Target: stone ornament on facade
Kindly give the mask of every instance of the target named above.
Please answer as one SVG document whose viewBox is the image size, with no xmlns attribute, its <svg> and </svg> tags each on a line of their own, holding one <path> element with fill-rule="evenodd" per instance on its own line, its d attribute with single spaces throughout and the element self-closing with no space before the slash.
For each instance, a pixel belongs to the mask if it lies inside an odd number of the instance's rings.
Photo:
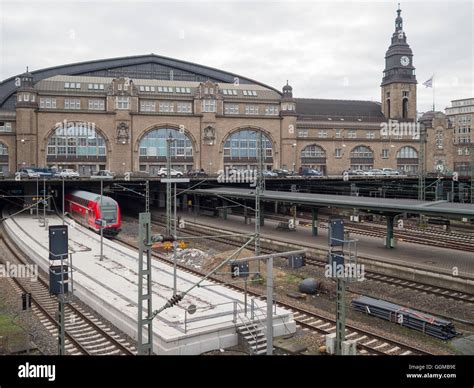
<svg viewBox="0 0 474 388">
<path fill-rule="evenodd" d="M 203 139 L 205 144 L 210 145 L 214 145 L 215 143 L 215 128 L 212 126 L 210 125 L 204 128 L 204 137 Z"/>
<path fill-rule="evenodd" d="M 130 136 L 129 133 L 129 126 L 128 124 L 124 122 L 120 122 L 117 127 L 117 132 L 116 137 L 117 143 L 123 144 L 127 144 L 129 141 Z"/>
<path fill-rule="evenodd" d="M 137 89 L 133 81 L 126 77 L 119 77 L 121 78 L 116 78 L 112 80 L 107 89 L 107 94 L 110 95 L 129 96 L 133 96 L 137 95 Z"/>
</svg>

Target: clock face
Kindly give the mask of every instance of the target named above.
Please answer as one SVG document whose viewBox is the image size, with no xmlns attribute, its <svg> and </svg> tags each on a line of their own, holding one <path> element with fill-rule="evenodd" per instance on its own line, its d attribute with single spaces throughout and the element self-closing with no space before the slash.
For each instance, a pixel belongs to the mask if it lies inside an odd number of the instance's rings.
<svg viewBox="0 0 474 388">
<path fill-rule="evenodd" d="M 410 62 L 410 59 L 406 56 L 402 56 L 400 59 L 400 63 L 404 66 L 408 66 Z"/>
</svg>

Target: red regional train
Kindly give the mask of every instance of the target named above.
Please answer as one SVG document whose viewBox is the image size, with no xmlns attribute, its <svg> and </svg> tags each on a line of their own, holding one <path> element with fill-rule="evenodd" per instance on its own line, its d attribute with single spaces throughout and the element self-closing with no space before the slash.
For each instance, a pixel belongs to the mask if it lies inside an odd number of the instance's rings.
<svg viewBox="0 0 474 388">
<path fill-rule="evenodd" d="M 100 225 L 95 221 L 101 219 L 105 221 L 106 225 L 103 230 L 104 236 L 111 237 L 118 235 L 120 231 L 121 222 L 120 209 L 118 203 L 113 199 L 106 196 L 102 196 L 102 206 L 100 206 L 100 194 L 79 190 L 75 190 L 66 194 L 65 199 L 65 206 L 68 214 L 82 224 L 92 229 L 97 232 L 100 232 Z"/>
</svg>

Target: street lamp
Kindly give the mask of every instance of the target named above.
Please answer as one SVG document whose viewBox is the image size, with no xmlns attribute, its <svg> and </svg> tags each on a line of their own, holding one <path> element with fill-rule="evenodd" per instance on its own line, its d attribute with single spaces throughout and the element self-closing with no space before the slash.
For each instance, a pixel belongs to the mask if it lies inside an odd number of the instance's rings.
<svg viewBox="0 0 474 388">
<path fill-rule="evenodd" d="M 293 172 L 296 172 L 296 165 L 297 159 L 296 148 L 297 144 L 295 143 L 293 143 L 292 146 L 294 155 L 293 168 Z"/>
</svg>

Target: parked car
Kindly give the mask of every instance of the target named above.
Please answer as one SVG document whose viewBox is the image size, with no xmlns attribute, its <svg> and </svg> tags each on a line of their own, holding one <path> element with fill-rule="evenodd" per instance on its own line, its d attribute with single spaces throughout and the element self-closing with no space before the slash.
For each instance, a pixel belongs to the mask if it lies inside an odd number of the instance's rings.
<svg viewBox="0 0 474 388">
<path fill-rule="evenodd" d="M 318 170 L 311 168 L 307 168 L 305 167 L 300 169 L 300 175 L 303 176 L 322 176 L 322 173 Z"/>
<path fill-rule="evenodd" d="M 39 175 L 39 178 L 50 178 L 54 177 L 54 171 L 50 168 L 33 167 L 29 167 L 31 168 L 27 168 L 35 172 Z"/>
<path fill-rule="evenodd" d="M 286 177 L 290 175 L 289 171 L 284 169 L 274 169 L 273 172 L 276 173 L 278 177 Z"/>
<path fill-rule="evenodd" d="M 381 176 L 386 174 L 380 169 L 371 169 L 366 172 L 367 177 L 368 176 Z"/>
<path fill-rule="evenodd" d="M 387 168 L 382 168 L 382 172 L 386 175 L 400 175 L 400 171 L 396 170 L 397 169 Z"/>
<path fill-rule="evenodd" d="M 100 170 L 90 177 L 90 179 L 105 179 L 109 180 L 114 179 L 114 175 L 111 171 L 107 170 Z"/>
<path fill-rule="evenodd" d="M 187 175 L 190 177 L 208 177 L 208 175 L 205 171 L 205 170 L 201 168 L 202 169 L 190 170 L 187 173 Z"/>
<path fill-rule="evenodd" d="M 17 172 L 20 174 L 20 178 L 28 178 L 26 179 L 40 178 L 40 174 L 31 168 L 22 168 Z"/>
<path fill-rule="evenodd" d="M 278 177 L 278 174 L 275 172 L 268 170 L 263 170 L 262 173 L 263 176 L 267 178 L 273 178 Z"/>
<path fill-rule="evenodd" d="M 170 170 L 171 177 L 183 177 L 183 173 L 180 171 L 173 169 Z M 167 177 L 167 168 L 162 168 L 157 172 L 157 176 L 163 177 Z"/>
<path fill-rule="evenodd" d="M 64 169 L 60 171 L 59 171 L 54 174 L 55 177 L 69 179 L 79 179 L 80 177 L 79 173 L 76 171 L 72 169 Z"/>
</svg>

